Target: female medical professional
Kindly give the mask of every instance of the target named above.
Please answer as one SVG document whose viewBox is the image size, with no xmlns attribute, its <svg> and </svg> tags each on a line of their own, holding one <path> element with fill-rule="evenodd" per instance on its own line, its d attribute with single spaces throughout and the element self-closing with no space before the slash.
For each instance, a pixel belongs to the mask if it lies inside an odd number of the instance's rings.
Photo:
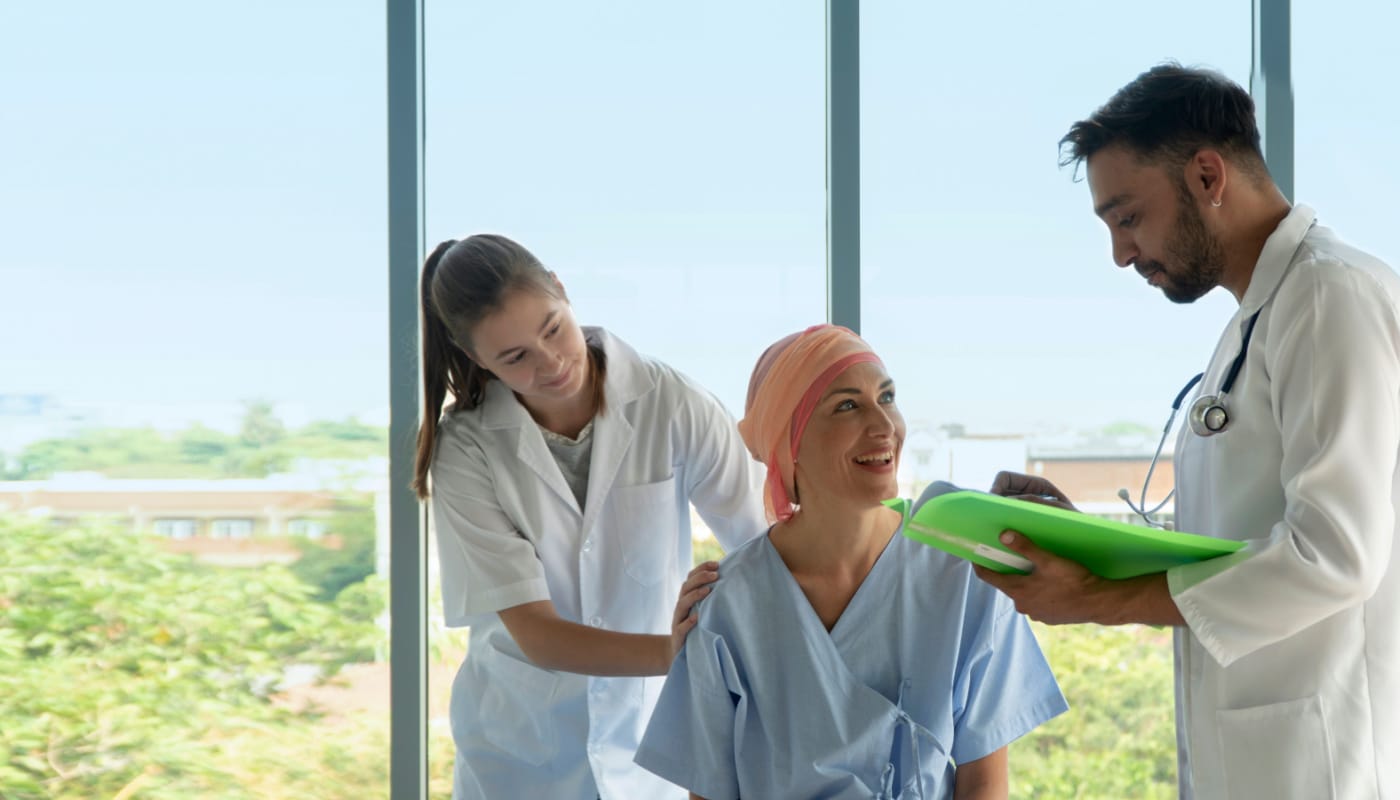
<svg viewBox="0 0 1400 800">
<path fill-rule="evenodd" d="M 635 750 L 662 684 L 662 677 L 693 623 L 688 610 L 714 577 L 712 563 L 686 575 L 691 558 L 690 503 L 728 549 L 734 548 L 764 529 L 760 467 L 750 459 L 732 420 L 714 397 L 671 367 L 641 355 L 601 328 L 580 328 L 560 282 L 527 249 L 502 236 L 480 235 L 440 244 L 426 261 L 422 279 L 425 418 L 418 439 L 415 491 L 425 498 L 431 484 L 446 624 L 471 627 L 468 655 L 453 684 L 450 719 L 457 749 L 453 798 L 545 798 L 581 800 L 683 797 L 685 793 L 632 764 Z M 456 401 L 442 414 L 448 391 Z"/>
</svg>

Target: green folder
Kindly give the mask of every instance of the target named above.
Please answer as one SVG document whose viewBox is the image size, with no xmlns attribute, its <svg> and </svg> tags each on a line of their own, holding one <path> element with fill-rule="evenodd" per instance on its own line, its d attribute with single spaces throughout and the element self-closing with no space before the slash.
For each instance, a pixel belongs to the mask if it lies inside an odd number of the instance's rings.
<svg viewBox="0 0 1400 800">
<path fill-rule="evenodd" d="M 925 502 L 906 522 L 903 535 L 1001 573 L 1026 573 L 1031 563 L 999 542 L 1002 530 L 1016 530 L 1043 549 L 1079 563 L 1103 578 L 1119 579 L 1160 572 L 1174 566 L 1212 558 L 1237 551 L 1243 546 L 1242 542 L 1156 529 L 1108 520 L 1065 509 L 974 491 L 960 490 L 938 495 Z"/>
</svg>

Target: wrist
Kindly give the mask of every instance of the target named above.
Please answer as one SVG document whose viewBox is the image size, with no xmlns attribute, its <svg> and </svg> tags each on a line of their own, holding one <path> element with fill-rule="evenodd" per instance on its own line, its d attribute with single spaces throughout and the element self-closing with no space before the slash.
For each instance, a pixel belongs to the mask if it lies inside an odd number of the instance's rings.
<svg viewBox="0 0 1400 800">
<path fill-rule="evenodd" d="M 675 656 L 679 654 L 679 647 L 673 644 L 673 638 L 668 635 L 658 635 L 654 637 L 656 646 L 653 650 L 653 675 L 666 675 L 669 671 L 672 662 Z"/>
<path fill-rule="evenodd" d="M 1099 579 L 1098 601 L 1094 622 L 1104 625 L 1147 624 L 1152 625 L 1181 624 L 1173 602 L 1170 597 L 1164 574 L 1153 574 L 1120 580 Z"/>
</svg>

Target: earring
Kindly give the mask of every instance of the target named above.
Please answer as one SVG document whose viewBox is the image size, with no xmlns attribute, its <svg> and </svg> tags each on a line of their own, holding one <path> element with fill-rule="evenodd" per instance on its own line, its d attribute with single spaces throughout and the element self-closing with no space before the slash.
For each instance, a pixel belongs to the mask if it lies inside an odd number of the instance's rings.
<svg viewBox="0 0 1400 800">
<path fill-rule="evenodd" d="M 1218 208 L 1222 206 L 1222 201 L 1219 199 L 1215 199 L 1211 201 L 1212 207 Z"/>
</svg>

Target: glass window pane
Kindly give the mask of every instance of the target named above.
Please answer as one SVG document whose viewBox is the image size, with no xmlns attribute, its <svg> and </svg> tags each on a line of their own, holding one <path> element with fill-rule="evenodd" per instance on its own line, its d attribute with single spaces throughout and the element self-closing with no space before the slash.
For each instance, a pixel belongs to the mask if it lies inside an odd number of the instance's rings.
<svg viewBox="0 0 1400 800">
<path fill-rule="evenodd" d="M 605 326 L 641 351 L 671 364 L 716 394 L 733 415 L 740 415 L 750 369 L 764 346 L 782 335 L 825 319 L 824 18 L 821 6 L 793 2 L 757 4 L 727 1 L 679 6 L 630 1 L 604 4 L 515 3 L 493 4 L 427 3 L 427 227 L 429 244 L 478 232 L 503 233 L 527 247 L 562 279 L 581 323 Z M 462 634 L 436 631 L 432 693 L 435 715 L 433 757 L 452 752 L 444 716 L 452 671 L 462 657 Z"/>
<path fill-rule="evenodd" d="M 7 335 L 0 377 L 0 762 L 0 793 L 15 797 L 335 798 L 388 794 L 388 667 L 380 618 L 386 583 L 376 575 L 376 506 L 386 485 L 386 414 L 384 13 L 381 5 L 137 1 L 121 3 L 7 4 L 0 14 L 0 175 L 0 320 Z"/>
<path fill-rule="evenodd" d="M 1206 363 L 1235 302 L 1221 290 L 1190 306 L 1174 306 L 1132 272 L 1112 264 L 1106 228 L 1092 213 L 1087 187 L 1058 165 L 1057 143 L 1074 121 L 1085 117 L 1138 74 L 1165 58 L 1214 67 L 1247 86 L 1251 53 L 1250 4 L 1193 2 L 1183 7 L 1123 6 L 1111 14 L 1089 2 L 1017 6 L 1010 25 L 1006 5 L 893 2 L 862 5 L 862 332 L 887 360 L 909 428 L 902 476 L 909 495 L 938 478 L 985 490 L 997 470 L 1037 471 L 1068 484 L 1082 474 L 1094 476 L 1075 497 L 1086 510 L 1122 518 L 1128 511 L 1114 495 L 1124 485 L 1136 495 L 1174 394 Z M 1074 710 L 1012 747 L 1013 796 L 1175 796 L 1169 646 L 1156 631 L 1036 628 Z M 1149 500 L 1170 489 L 1170 470 L 1160 467 Z M 1124 736 L 1138 743 L 1133 768 L 1122 767 Z M 1107 674 L 1095 658 L 1107 654 L 1128 672 Z M 1078 743 L 1065 758 L 1060 735 Z"/>
<path fill-rule="evenodd" d="M 1319 222 L 1331 228 L 1348 243 L 1370 252 L 1394 267 L 1400 264 L 1400 232 L 1395 224 L 1394 186 L 1400 185 L 1400 150 L 1395 133 L 1400 124 L 1400 108 L 1390 99 L 1400 92 L 1400 68 L 1393 47 L 1393 32 L 1400 23 L 1400 8 L 1393 4 L 1346 0 L 1325 3 L 1301 0 L 1292 4 L 1293 80 L 1295 99 L 1295 200 L 1317 210 Z"/>
</svg>

